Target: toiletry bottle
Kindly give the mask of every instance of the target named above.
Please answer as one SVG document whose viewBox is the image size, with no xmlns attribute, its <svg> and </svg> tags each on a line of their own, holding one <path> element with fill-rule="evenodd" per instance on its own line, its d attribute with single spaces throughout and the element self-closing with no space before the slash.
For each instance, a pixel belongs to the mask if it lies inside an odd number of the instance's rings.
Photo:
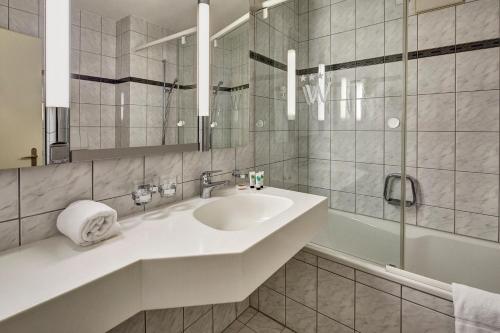
<svg viewBox="0 0 500 333">
<path fill-rule="evenodd" d="M 261 173 L 259 172 L 256 173 L 255 188 L 258 190 L 262 189 L 261 188 Z"/>
<path fill-rule="evenodd" d="M 254 171 L 250 171 L 249 174 L 249 180 L 250 188 L 255 188 L 256 182 L 256 172 Z"/>
<path fill-rule="evenodd" d="M 261 171 L 260 173 L 261 175 L 260 180 L 261 184 L 260 184 L 261 186 L 260 187 L 261 189 L 264 188 L 264 171 Z"/>
</svg>

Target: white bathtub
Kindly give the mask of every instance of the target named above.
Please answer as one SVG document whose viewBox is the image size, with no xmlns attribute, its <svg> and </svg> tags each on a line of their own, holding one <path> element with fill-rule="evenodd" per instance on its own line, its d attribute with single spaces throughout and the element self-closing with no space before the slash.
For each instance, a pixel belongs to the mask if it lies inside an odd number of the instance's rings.
<svg viewBox="0 0 500 333">
<path fill-rule="evenodd" d="M 406 232 L 405 257 L 405 269 L 410 272 L 447 283 L 455 282 L 465 284 L 489 291 L 500 293 L 500 244 L 470 238 L 407 225 Z M 345 253 L 349 255 L 374 262 L 381 265 L 390 265 L 399 266 L 400 227 L 399 223 L 333 210 L 329 210 L 329 222 L 325 230 L 314 239 L 313 243 L 328 248 Z"/>
</svg>

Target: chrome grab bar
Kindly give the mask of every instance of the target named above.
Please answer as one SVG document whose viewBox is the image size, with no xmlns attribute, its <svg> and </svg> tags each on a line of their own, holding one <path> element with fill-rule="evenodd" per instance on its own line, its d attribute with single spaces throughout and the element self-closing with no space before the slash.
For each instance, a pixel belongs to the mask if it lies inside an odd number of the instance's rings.
<svg viewBox="0 0 500 333">
<path fill-rule="evenodd" d="M 397 206 L 401 206 L 401 199 L 396 199 L 391 197 L 391 191 L 393 182 L 397 179 L 401 180 L 401 174 L 395 173 L 388 175 L 385 180 L 384 189 L 384 198 L 387 202 L 389 204 Z M 406 179 L 410 181 L 412 194 L 413 197 L 411 201 L 406 200 L 405 207 L 411 207 L 415 205 L 417 200 L 416 191 L 416 180 L 412 177 L 406 175 Z"/>
</svg>

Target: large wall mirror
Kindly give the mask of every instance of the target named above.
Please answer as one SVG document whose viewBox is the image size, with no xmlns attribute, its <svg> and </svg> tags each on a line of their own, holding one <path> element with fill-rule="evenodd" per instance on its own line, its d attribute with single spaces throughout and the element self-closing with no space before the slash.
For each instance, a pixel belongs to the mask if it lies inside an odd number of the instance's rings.
<svg viewBox="0 0 500 333">
<path fill-rule="evenodd" d="M 59 13 L 49 13 L 49 0 L 41 1 L 36 15 L 37 31 L 23 31 L 0 23 L 0 51 L 1 57 L 0 102 L 0 169 L 41 165 L 82 160 L 106 158 L 135 154 L 173 150 L 197 150 L 200 142 L 200 125 L 197 102 L 197 51 L 198 31 L 197 26 L 198 0 L 125 0 L 69 0 L 67 9 L 58 7 Z M 210 48 L 205 55 L 210 54 L 210 116 L 206 117 L 208 126 L 209 148 L 233 147 L 248 144 L 248 39 L 248 20 L 240 20 L 249 10 L 249 0 L 210 0 Z M 67 40 L 67 60 L 62 57 L 65 53 L 62 41 Z M 61 32 L 63 26 L 69 26 L 66 39 Z M 70 13 L 65 21 L 63 16 L 65 10 Z M 60 75 L 66 71 L 67 80 Z"/>
</svg>

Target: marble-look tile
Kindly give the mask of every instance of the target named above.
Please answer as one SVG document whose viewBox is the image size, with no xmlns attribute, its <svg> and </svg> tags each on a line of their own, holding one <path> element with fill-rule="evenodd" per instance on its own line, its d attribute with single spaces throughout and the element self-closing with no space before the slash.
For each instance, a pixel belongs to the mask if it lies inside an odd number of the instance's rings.
<svg viewBox="0 0 500 333">
<path fill-rule="evenodd" d="M 354 269 L 336 262 L 319 257 L 318 260 L 318 267 L 328 271 L 352 280 L 354 279 Z"/>
<path fill-rule="evenodd" d="M 418 132 L 418 167 L 441 169 L 454 170 L 455 162 L 455 132 Z"/>
<path fill-rule="evenodd" d="M 286 326 L 291 329 L 295 332 L 300 333 L 316 333 L 317 322 L 316 318 L 317 312 L 312 309 L 305 306 L 287 297 L 286 300 Z"/>
<path fill-rule="evenodd" d="M 329 131 L 309 131 L 309 147 L 308 151 L 309 153 L 309 158 L 320 159 L 325 159 L 330 160 L 330 144 L 331 140 Z"/>
<path fill-rule="evenodd" d="M 488 49 L 459 53 L 456 56 L 456 76 L 456 88 L 458 92 L 465 91 L 487 90 L 494 89 L 499 89 L 499 48 L 491 48 L 493 49 Z"/>
<path fill-rule="evenodd" d="M 299 302 L 311 308 L 316 308 L 317 282 L 317 271 L 316 267 L 294 259 L 291 259 L 286 265 L 286 295 L 294 300 Z"/>
<path fill-rule="evenodd" d="M 365 285 L 367 285 L 379 290 L 386 292 L 398 297 L 401 297 L 401 286 L 396 283 L 380 277 L 357 270 L 356 273 L 356 281 Z"/>
<path fill-rule="evenodd" d="M 259 289 L 259 311 L 274 319 L 281 323 L 285 324 L 285 296 L 274 291 L 262 285 Z M 250 323 L 247 325 L 251 327 Z M 256 318 L 254 317 L 252 320 Z"/>
<path fill-rule="evenodd" d="M 269 176 L 268 178 L 270 183 L 269 185 L 273 187 L 282 188 L 284 188 L 284 162 L 279 162 L 269 165 Z"/>
<path fill-rule="evenodd" d="M 284 328 L 281 324 L 265 316 L 261 313 L 257 313 L 247 324 L 247 326 L 257 333 L 281 333 Z"/>
<path fill-rule="evenodd" d="M 12 170 L 4 170 L 0 171 L 0 221 L 12 220 L 18 217 L 18 172 L 17 168 Z"/>
<path fill-rule="evenodd" d="M 426 205 L 437 206 L 445 208 L 453 209 L 455 202 L 454 198 L 455 186 L 455 172 L 451 171 L 419 168 L 417 178 L 419 185 L 418 202 Z"/>
<path fill-rule="evenodd" d="M 385 22 L 385 50 L 384 55 L 390 55 L 402 53 L 402 37 L 403 33 L 402 24 L 402 19 L 399 19 Z"/>
<path fill-rule="evenodd" d="M 101 46 L 102 44 L 101 33 L 88 29 L 82 28 L 81 31 L 80 39 L 81 51 L 89 52 L 97 54 L 101 54 Z"/>
<path fill-rule="evenodd" d="M 248 297 L 243 300 L 244 301 L 238 302 L 236 304 L 236 313 L 237 317 L 240 317 L 249 307 L 250 306 L 249 297 Z"/>
<path fill-rule="evenodd" d="M 455 94 L 451 93 L 446 94 L 418 95 L 418 131 L 455 131 Z"/>
<path fill-rule="evenodd" d="M 360 195 L 356 195 L 356 213 L 360 214 L 379 218 L 383 218 L 383 206 L 384 200 L 380 197 L 375 197 Z"/>
<path fill-rule="evenodd" d="M 417 225 L 428 228 L 435 229 L 448 232 L 454 232 L 454 210 L 437 207 L 422 205 L 417 205 Z"/>
<path fill-rule="evenodd" d="M 116 210 L 119 218 L 138 213 L 144 212 L 144 207 L 140 206 L 136 206 L 130 195 L 126 195 L 108 199 L 99 201 L 107 205 Z M 148 210 L 152 206 L 157 206 L 152 203 L 147 206 Z M 153 202 L 156 201 L 158 197 L 153 197 Z"/>
<path fill-rule="evenodd" d="M 339 161 L 355 161 L 355 131 L 331 131 L 331 159 Z"/>
<path fill-rule="evenodd" d="M 296 259 L 311 265 L 316 266 L 317 266 L 317 262 L 318 258 L 317 256 L 308 252 L 301 250 L 294 256 L 294 259 Z"/>
<path fill-rule="evenodd" d="M 250 320 L 257 314 L 257 310 L 252 307 L 248 307 L 238 318 L 238 322 L 239 321 L 245 324 Z"/>
<path fill-rule="evenodd" d="M 300 14 L 298 20 L 298 38 L 299 42 L 301 42 L 308 41 L 309 37 L 309 16 L 306 12 L 305 14 Z"/>
<path fill-rule="evenodd" d="M 499 92 L 495 90 L 492 91 L 461 92 L 457 94 L 456 104 L 457 122 L 456 126 L 458 131 L 499 131 Z"/>
<path fill-rule="evenodd" d="M 384 21 L 385 4 L 383 0 L 356 0 L 356 26 L 357 28 L 376 24 Z"/>
<path fill-rule="evenodd" d="M 109 35 L 116 36 L 116 26 L 117 22 L 110 18 L 104 17 L 102 17 L 102 32 Z"/>
<path fill-rule="evenodd" d="M 356 102 L 356 131 L 366 130 L 378 131 L 384 130 L 384 98 L 367 98 L 365 99 L 358 99 Z"/>
<path fill-rule="evenodd" d="M 232 322 L 236 320 L 236 308 L 235 303 L 227 303 L 223 304 L 217 304 L 213 306 L 213 333 L 219 333 L 229 326 Z"/>
<path fill-rule="evenodd" d="M 455 45 L 455 7 L 450 7 L 424 13 L 418 15 L 418 48 L 422 50 L 451 45 Z M 439 30 L 439 34 L 435 32 Z"/>
<path fill-rule="evenodd" d="M 90 199 L 92 196 L 92 168 L 91 163 L 73 163 L 67 164 L 21 169 L 20 178 L 21 217 L 29 216 L 65 208 L 72 202 L 83 199 Z"/>
<path fill-rule="evenodd" d="M 350 31 L 344 32 L 331 35 L 331 63 L 335 64 L 338 63 L 342 63 L 356 60 L 356 33 L 354 29 Z"/>
<path fill-rule="evenodd" d="M 318 310 L 319 312 L 328 316 L 350 327 L 354 327 L 354 294 L 355 290 L 354 281 L 320 269 L 318 271 Z"/>
<path fill-rule="evenodd" d="M 145 314 L 144 312 L 140 312 L 123 322 L 107 332 L 108 333 L 141 333 L 145 332 Z"/>
<path fill-rule="evenodd" d="M 244 328 L 246 328 L 246 326 L 241 322 L 237 320 L 235 320 L 222 332 L 225 333 L 241 333 Z M 251 331 L 250 328 L 249 330 Z"/>
<path fill-rule="evenodd" d="M 282 266 L 269 278 L 265 281 L 263 285 L 279 293 L 284 294 L 285 294 L 285 266 Z"/>
<path fill-rule="evenodd" d="M 433 333 L 451 333 L 455 332 L 455 321 L 453 317 L 442 314 L 404 300 L 402 301 L 402 331 L 409 333 L 418 333 L 422 332 Z"/>
<path fill-rule="evenodd" d="M 455 233 L 467 236 L 479 238 L 493 241 L 498 242 L 498 234 L 499 229 L 497 216 L 492 216 L 476 214 L 467 212 L 455 211 Z"/>
<path fill-rule="evenodd" d="M 456 7 L 457 27 L 456 25 L 457 35 L 457 44 L 497 38 L 499 37 L 499 3 L 495 0 L 482 0 L 468 3 Z"/>
<path fill-rule="evenodd" d="M 60 234 L 56 226 L 57 218 L 61 211 L 56 211 L 48 213 L 24 218 L 20 221 L 21 225 L 20 234 L 21 240 L 21 244 L 24 245 L 51 237 Z"/>
<path fill-rule="evenodd" d="M 184 331 L 186 333 L 212 333 L 213 323 L 213 317 L 211 309 L 198 320 Z"/>
<path fill-rule="evenodd" d="M 267 132 L 262 132 L 257 135 L 256 134 L 255 142 L 256 146 L 255 157 L 255 164 L 257 165 L 261 165 L 268 164 L 270 160 L 270 133 L 266 131 Z"/>
<path fill-rule="evenodd" d="M 498 203 L 499 179 L 498 175 L 476 173 L 458 172 L 456 174 L 456 196 L 455 200 L 456 204 L 456 209 L 459 210 L 489 215 L 498 216 Z"/>
<path fill-rule="evenodd" d="M 380 131 L 361 131 L 356 133 L 356 162 L 365 163 L 383 164 L 384 154 L 384 132 Z"/>
<path fill-rule="evenodd" d="M 379 24 L 373 25 L 357 29 L 356 32 L 356 60 L 360 60 L 365 59 L 383 56 L 384 54 L 384 22 Z"/>
<path fill-rule="evenodd" d="M 462 171 L 479 172 L 499 174 L 499 136 L 498 132 L 494 133 L 458 132 L 456 134 L 456 170 Z"/>
<path fill-rule="evenodd" d="M 422 292 L 418 290 L 403 286 L 402 289 L 402 296 L 404 299 L 423 306 L 453 317 L 454 310 L 453 306 L 453 302 Z"/>
<path fill-rule="evenodd" d="M 385 66 L 385 96 L 402 96 L 402 66 L 400 62 L 393 62 L 391 63 L 386 63 Z"/>
<path fill-rule="evenodd" d="M 1 5 L 0 6 L 0 27 L 3 28 L 8 29 L 8 20 L 9 22 L 8 12 L 9 10 L 7 6 Z"/>
<path fill-rule="evenodd" d="M 7 250 L 19 246 L 19 220 L 14 220 L 12 221 L 8 221 L 0 223 L 0 251 Z"/>
<path fill-rule="evenodd" d="M 356 104 L 354 100 L 340 100 L 338 101 L 332 101 L 329 103 L 331 107 L 329 114 L 331 119 L 331 130 L 355 130 L 355 108 Z"/>
<path fill-rule="evenodd" d="M 270 134 L 270 161 L 271 163 L 281 161 L 285 160 L 284 159 L 284 145 L 287 132 L 283 131 L 271 131 Z"/>
<path fill-rule="evenodd" d="M 309 173 L 308 177 L 309 181 L 309 186 L 321 188 L 328 189 L 330 185 L 330 160 L 309 159 L 309 165 L 308 163 Z"/>
<path fill-rule="evenodd" d="M 133 191 L 136 185 L 141 185 L 144 181 L 144 158 L 122 158 L 124 159 L 96 161 L 94 163 L 94 186 L 93 191 L 94 195 L 94 199 L 99 200 L 111 198 L 129 194 Z"/>
<path fill-rule="evenodd" d="M 252 308 L 257 309 L 259 308 L 259 288 L 258 288 L 250 294 L 250 305 Z"/>
<path fill-rule="evenodd" d="M 116 57 L 116 37 L 111 35 L 103 34 L 102 35 L 102 49 L 101 51 L 102 55 L 110 57 Z"/>
<path fill-rule="evenodd" d="M 39 8 L 38 4 L 38 0 L 9 0 L 8 5 L 10 6 L 9 7 L 29 12 L 34 14 L 38 14 Z"/>
<path fill-rule="evenodd" d="M 388 123 L 389 118 L 396 118 L 400 119 L 402 114 L 402 97 L 385 97 L 385 130 L 388 131 L 401 132 L 400 128 L 394 129 L 389 128 Z M 408 96 L 407 101 L 407 127 L 408 131 L 417 131 L 417 96 Z"/>
<path fill-rule="evenodd" d="M 329 0 L 309 0 L 309 10 L 313 10 L 327 6 L 331 5 Z"/>
<path fill-rule="evenodd" d="M 388 333 L 395 333 L 400 332 L 400 322 L 401 308 L 400 299 L 394 296 L 374 289 L 358 283 L 356 285 L 356 325 L 355 329 L 360 332 L 373 333 L 383 332 Z"/>
<path fill-rule="evenodd" d="M 370 164 L 356 163 L 355 174 L 355 185 L 356 193 L 365 195 L 381 197 L 383 193 L 384 173 L 382 165 Z M 347 187 L 344 191 L 347 191 Z"/>
<path fill-rule="evenodd" d="M 361 67 L 356 67 L 356 98 L 363 98 L 384 97 L 384 88 L 385 76 L 384 71 L 385 67 L 383 63 L 378 65 L 374 65 Z"/>
<path fill-rule="evenodd" d="M 331 201 L 330 206 L 331 208 L 340 210 L 354 213 L 355 212 L 355 208 L 356 202 L 355 194 L 335 191 L 331 191 L 330 199 Z"/>
<path fill-rule="evenodd" d="M 400 165 L 401 161 L 401 132 L 385 132 L 385 165 Z M 407 132 L 406 159 L 406 166 L 416 167 L 417 163 L 417 132 Z"/>
<path fill-rule="evenodd" d="M 183 308 L 174 308 L 172 309 L 167 309 L 146 311 L 146 332 L 151 333 L 179 333 L 183 331 Z"/>
<path fill-rule="evenodd" d="M 309 67 L 316 67 L 320 64 L 328 64 L 330 61 L 330 49 L 331 51 L 330 42 L 330 35 L 325 37 L 318 38 L 309 41 Z"/>
<path fill-rule="evenodd" d="M 309 12 L 309 39 L 313 39 L 330 35 L 330 10 L 318 9 Z"/>
<path fill-rule="evenodd" d="M 318 316 L 317 323 L 318 327 L 317 328 L 317 333 L 354 333 L 354 330 L 335 321 L 319 313 L 316 315 Z"/>
<path fill-rule="evenodd" d="M 348 0 L 338 3 L 332 4 L 331 9 L 331 33 L 337 33 L 347 31 L 355 29 L 356 18 L 355 13 L 355 0 Z"/>
<path fill-rule="evenodd" d="M 183 326 L 184 328 L 185 329 L 190 326 L 197 321 L 202 317 L 208 313 L 212 314 L 211 309 L 212 309 L 212 305 L 203 305 L 201 306 L 197 306 L 185 307 L 184 310 L 183 320 L 184 324 Z"/>
<path fill-rule="evenodd" d="M 337 71 L 333 71 L 332 76 L 331 90 L 329 95 L 331 100 L 352 100 L 356 98 L 356 68 L 349 68 L 347 69 L 342 69 Z M 344 115 L 345 113 L 343 109 L 338 106 L 331 111 Z M 334 123 L 332 123 L 332 129 L 354 129 L 354 125 L 348 128 L 335 128 Z M 348 109 L 346 114 L 350 114 Z"/>
<path fill-rule="evenodd" d="M 356 193 L 356 168 L 355 163 L 351 162 L 332 161 L 331 166 L 331 184 L 330 189 L 338 191 Z"/>
<path fill-rule="evenodd" d="M 455 92 L 455 54 L 449 54 L 451 55 L 446 55 L 424 58 L 418 60 L 418 94 L 424 94 Z M 457 66 L 458 68 L 458 54 L 457 56 Z M 457 68 L 457 75 L 459 75 L 459 72 Z"/>
<path fill-rule="evenodd" d="M 183 154 L 183 181 L 198 180 L 200 177 L 202 172 L 211 170 L 211 152 L 206 152 L 202 153 L 198 152 L 188 152 Z"/>
<path fill-rule="evenodd" d="M 169 153 L 167 154 L 150 156 L 146 156 L 145 161 L 145 178 L 148 180 L 152 179 L 153 180 L 162 182 L 174 180 L 178 183 L 182 183 L 182 153 Z"/>
<path fill-rule="evenodd" d="M 38 15 L 18 10 L 10 7 L 8 12 L 9 16 L 8 22 L 9 24 L 9 30 L 24 34 L 35 37 L 39 37 L 39 19 Z"/>
<path fill-rule="evenodd" d="M 98 82 L 87 81 L 81 80 L 80 83 L 80 103 L 85 104 L 100 104 L 100 93 L 101 95 L 100 87 L 100 83 Z"/>
<path fill-rule="evenodd" d="M 102 17 L 99 15 L 86 10 L 82 10 L 81 13 L 81 27 L 91 29 L 97 31 L 101 31 L 101 21 Z"/>
<path fill-rule="evenodd" d="M 385 0 L 385 20 L 388 21 L 398 19 L 402 17 L 403 15 L 403 4 L 401 3 L 397 0 Z"/>
</svg>

